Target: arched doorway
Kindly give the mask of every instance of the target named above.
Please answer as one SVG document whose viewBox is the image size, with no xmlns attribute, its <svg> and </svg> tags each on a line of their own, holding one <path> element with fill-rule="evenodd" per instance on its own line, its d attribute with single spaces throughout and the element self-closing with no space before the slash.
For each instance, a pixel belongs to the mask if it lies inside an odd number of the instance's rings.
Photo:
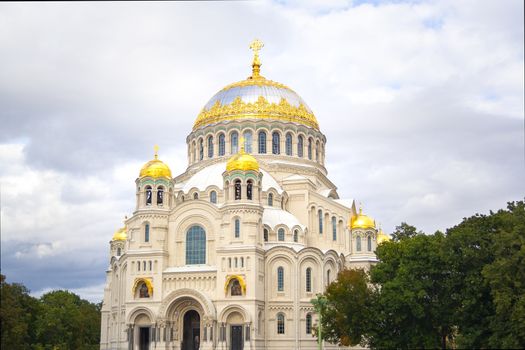
<svg viewBox="0 0 525 350">
<path fill-rule="evenodd" d="M 198 312 L 194 310 L 189 310 L 184 314 L 183 323 L 183 333 L 182 350 L 198 350 L 200 345 L 200 316 Z"/>
</svg>

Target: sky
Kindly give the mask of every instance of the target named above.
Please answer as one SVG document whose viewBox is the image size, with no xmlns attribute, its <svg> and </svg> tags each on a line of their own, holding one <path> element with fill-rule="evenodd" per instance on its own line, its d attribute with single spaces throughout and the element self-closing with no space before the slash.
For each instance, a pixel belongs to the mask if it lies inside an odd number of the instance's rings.
<svg viewBox="0 0 525 350">
<path fill-rule="evenodd" d="M 160 157 L 179 175 L 187 166 L 185 139 L 202 107 L 221 88 L 251 74 L 249 44 L 255 37 L 263 40 L 261 75 L 292 87 L 314 112 L 327 139 L 326 159 L 329 178 L 337 185 L 340 198 L 353 198 L 363 203 L 363 209 L 390 233 L 403 221 L 429 234 L 455 226 L 465 217 L 506 207 L 508 201 L 523 200 L 525 193 L 524 130 L 524 51 L 523 0 L 487 1 L 294 1 L 146 2 L 0 3 L 0 115 L 1 267 L 9 282 L 22 282 L 37 296 L 52 289 L 67 288 L 94 302 L 101 301 L 109 255 L 109 240 L 135 208 L 135 181 L 142 165 L 153 157 L 153 146 L 158 143 Z"/>
</svg>

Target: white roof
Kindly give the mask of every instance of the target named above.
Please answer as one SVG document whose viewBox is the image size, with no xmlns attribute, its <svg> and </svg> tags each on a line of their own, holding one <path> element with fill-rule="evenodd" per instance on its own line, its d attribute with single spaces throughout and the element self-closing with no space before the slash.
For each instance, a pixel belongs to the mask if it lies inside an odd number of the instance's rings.
<svg viewBox="0 0 525 350">
<path fill-rule="evenodd" d="M 223 190 L 223 179 L 222 175 L 226 168 L 226 162 L 221 162 L 206 167 L 200 170 L 196 173 L 185 183 L 179 187 L 186 193 L 192 188 L 196 188 L 201 191 L 205 190 L 209 186 L 214 185 Z M 265 191 L 273 187 L 280 195 L 283 191 L 277 182 L 269 173 L 262 169 L 259 170 L 263 173 L 262 182 L 262 190 Z"/>
<path fill-rule="evenodd" d="M 352 208 L 352 205 L 354 201 L 353 199 L 334 199 L 334 201 L 350 209 Z"/>
<path fill-rule="evenodd" d="M 329 195 L 332 190 L 330 189 L 321 189 L 317 191 L 319 192 L 318 193 L 323 196 L 326 197 L 330 196 Z"/>
<path fill-rule="evenodd" d="M 278 225 L 282 224 L 290 228 L 297 226 L 304 230 L 305 226 L 301 224 L 299 220 L 291 213 L 281 209 L 267 206 L 264 206 L 264 208 L 262 220 L 263 224 L 270 226 L 273 229 Z"/>
</svg>

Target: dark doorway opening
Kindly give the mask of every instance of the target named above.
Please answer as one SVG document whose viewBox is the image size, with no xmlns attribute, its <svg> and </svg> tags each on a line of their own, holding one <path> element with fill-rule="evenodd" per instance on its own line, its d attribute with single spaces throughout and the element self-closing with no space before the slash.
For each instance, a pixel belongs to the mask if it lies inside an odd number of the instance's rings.
<svg viewBox="0 0 525 350">
<path fill-rule="evenodd" d="M 200 345 L 200 316 L 195 310 L 191 310 L 185 313 L 183 323 L 183 335 L 182 350 L 198 350 Z"/>
<path fill-rule="evenodd" d="M 139 332 L 139 350 L 149 350 L 150 340 L 150 327 L 140 327 Z"/>
<path fill-rule="evenodd" d="M 231 350 L 242 350 L 243 348 L 243 329 L 242 325 L 232 325 L 231 328 Z"/>
</svg>

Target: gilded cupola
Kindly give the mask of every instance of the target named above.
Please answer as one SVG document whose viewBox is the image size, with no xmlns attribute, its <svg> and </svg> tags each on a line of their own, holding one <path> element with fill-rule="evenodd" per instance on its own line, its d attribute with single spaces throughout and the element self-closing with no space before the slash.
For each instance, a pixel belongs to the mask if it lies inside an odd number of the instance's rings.
<svg viewBox="0 0 525 350">
<path fill-rule="evenodd" d="M 170 179 L 172 178 L 171 170 L 165 163 L 158 159 L 158 146 L 155 146 L 155 150 L 154 159 L 149 161 L 141 168 L 139 176 L 141 178 L 143 177 L 162 178 L 162 177 Z"/>
<path fill-rule="evenodd" d="M 264 45 L 260 40 L 254 40 L 249 47 L 255 52 L 252 64 L 252 75 L 246 79 L 226 86 L 212 97 L 199 114 L 194 124 L 193 130 L 209 125 L 225 121 L 244 119 L 266 119 L 297 123 L 319 130 L 319 125 L 314 114 L 300 96 L 290 88 L 280 83 L 269 80 L 260 75 L 261 63 L 259 57 L 259 51 Z"/>
<path fill-rule="evenodd" d="M 376 227 L 375 221 L 370 217 L 366 215 L 362 212 L 362 207 L 359 208 L 359 213 L 356 215 L 352 216 L 350 224 L 350 228 L 353 229 L 358 229 L 356 228 L 365 229 L 371 229 L 369 228 L 375 229 Z"/>
<path fill-rule="evenodd" d="M 377 236 L 377 244 L 379 244 L 383 242 L 390 241 L 391 239 L 391 237 L 383 232 L 382 228 L 380 228 L 378 233 Z"/>
<path fill-rule="evenodd" d="M 126 226 L 124 226 L 116 231 L 113 236 L 112 239 L 113 241 L 118 240 L 125 241 L 127 238 L 127 230 Z"/>
<path fill-rule="evenodd" d="M 250 154 L 246 153 L 244 149 L 244 140 L 245 139 L 241 138 L 241 148 L 239 152 L 231 157 L 228 161 L 226 165 L 226 171 L 232 171 L 236 170 L 247 171 L 251 170 L 254 171 L 259 171 L 259 164 L 255 157 Z"/>
</svg>

